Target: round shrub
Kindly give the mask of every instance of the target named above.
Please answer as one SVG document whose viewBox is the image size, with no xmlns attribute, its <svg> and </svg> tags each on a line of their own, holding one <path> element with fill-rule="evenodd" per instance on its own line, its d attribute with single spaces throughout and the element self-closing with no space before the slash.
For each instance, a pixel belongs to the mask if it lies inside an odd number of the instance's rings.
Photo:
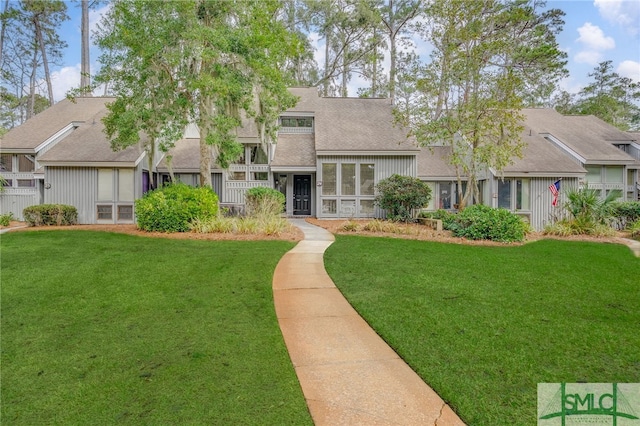
<svg viewBox="0 0 640 426">
<path fill-rule="evenodd" d="M 381 181 L 375 186 L 379 193 L 376 197 L 376 201 L 380 207 L 388 211 L 387 218 L 396 221 L 409 221 L 412 217 L 412 210 L 426 206 L 431 198 L 431 189 L 428 185 L 416 178 L 395 174 Z"/>
<path fill-rule="evenodd" d="M 523 241 L 528 226 L 520 217 L 505 209 L 497 209 L 484 205 L 473 205 L 466 208 L 456 215 L 455 221 L 451 226 L 454 235 L 474 240 L 478 240 L 482 239 L 506 242 Z"/>
<path fill-rule="evenodd" d="M 31 226 L 73 225 L 77 223 L 77 219 L 78 215 L 76 207 L 68 205 L 58 204 L 42 204 L 28 207 L 23 210 L 23 216 L 25 221 Z"/>
<path fill-rule="evenodd" d="M 251 216 L 273 216 L 282 213 L 285 202 L 285 196 L 279 191 L 275 189 L 266 187 L 254 187 L 247 190 L 245 197 L 246 213 Z"/>
<path fill-rule="evenodd" d="M 138 228 L 147 231 L 174 232 L 188 232 L 190 222 L 196 219 L 206 219 L 216 216 L 218 211 L 218 198 L 211 188 L 207 187 L 195 188 L 179 183 L 175 183 L 149 192 L 135 202 L 137 223 Z"/>
</svg>

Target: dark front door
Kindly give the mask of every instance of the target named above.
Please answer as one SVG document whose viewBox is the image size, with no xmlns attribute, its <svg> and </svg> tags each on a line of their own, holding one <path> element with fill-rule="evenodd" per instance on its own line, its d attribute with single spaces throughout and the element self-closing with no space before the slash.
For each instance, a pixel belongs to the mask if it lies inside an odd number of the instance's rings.
<svg viewBox="0 0 640 426">
<path fill-rule="evenodd" d="M 311 175 L 294 175 L 293 215 L 311 215 Z"/>
</svg>

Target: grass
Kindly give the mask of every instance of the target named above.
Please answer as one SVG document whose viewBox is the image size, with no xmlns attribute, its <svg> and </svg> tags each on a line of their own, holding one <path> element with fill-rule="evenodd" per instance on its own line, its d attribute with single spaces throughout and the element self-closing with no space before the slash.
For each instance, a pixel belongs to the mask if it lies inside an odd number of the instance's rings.
<svg viewBox="0 0 640 426">
<path fill-rule="evenodd" d="M 356 309 L 420 376 L 470 425 L 521 425 L 536 424 L 537 383 L 578 382 L 640 382 L 640 262 L 628 248 L 620 245 L 546 240 L 515 247 L 470 246 L 420 241 L 338 235 L 325 254 L 326 268 L 336 284 Z"/>
<path fill-rule="evenodd" d="M 83 231 L 40 231 L 1 235 L 1 300 L 2 424 L 45 424 L 311 424 L 309 413 L 281 336 L 273 305 L 271 282 L 276 263 L 294 244 L 282 241 L 214 242 L 143 238 L 124 235 Z"/>
</svg>

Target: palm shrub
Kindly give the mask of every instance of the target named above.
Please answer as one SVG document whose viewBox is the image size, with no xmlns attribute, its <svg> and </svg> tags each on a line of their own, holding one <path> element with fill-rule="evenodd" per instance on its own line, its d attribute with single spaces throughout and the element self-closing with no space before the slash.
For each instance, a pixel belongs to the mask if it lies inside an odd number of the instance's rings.
<svg viewBox="0 0 640 426">
<path fill-rule="evenodd" d="M 149 192 L 135 202 L 138 228 L 147 231 L 174 232 L 184 232 L 189 231 L 191 222 L 197 219 L 204 219 L 215 217 L 218 212 L 218 198 L 214 191 L 208 187 L 195 188 L 181 183 L 174 183 Z"/>
<path fill-rule="evenodd" d="M 620 190 L 611 190 L 604 199 L 601 198 L 598 190 L 586 188 L 581 189 L 568 191 L 567 196 L 566 208 L 570 212 L 574 219 L 593 224 L 599 223 L 604 224 L 612 218 L 614 214 L 614 201 L 621 197 L 622 193 Z"/>
<path fill-rule="evenodd" d="M 412 211 L 427 205 L 431 198 L 431 189 L 428 185 L 416 178 L 395 174 L 380 181 L 376 186 L 378 193 L 376 200 L 377 204 L 388 212 L 387 218 L 396 221 L 410 221 L 412 218 Z"/>
<path fill-rule="evenodd" d="M 474 205 L 467 207 L 455 216 L 455 220 L 450 226 L 454 236 L 462 237 L 474 240 L 490 240 L 502 242 L 515 242 L 524 240 L 528 225 L 517 215 L 505 209 L 498 209 L 483 205 Z"/>
</svg>

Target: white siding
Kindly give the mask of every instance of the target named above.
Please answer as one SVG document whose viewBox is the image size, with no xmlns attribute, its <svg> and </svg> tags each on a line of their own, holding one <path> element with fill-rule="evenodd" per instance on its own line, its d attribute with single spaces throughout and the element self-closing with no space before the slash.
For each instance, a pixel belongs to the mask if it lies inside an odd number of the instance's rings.
<svg viewBox="0 0 640 426">
<path fill-rule="evenodd" d="M 45 184 L 50 184 L 50 188 L 45 190 L 44 202 L 48 204 L 63 204 L 75 206 L 78 211 L 78 222 L 82 224 L 92 224 L 96 223 L 96 208 L 98 184 L 98 173 L 96 168 L 82 167 L 75 168 L 69 167 L 45 167 Z"/>
<path fill-rule="evenodd" d="M 0 194 L 0 214 L 5 214 L 12 213 L 14 218 L 18 220 L 23 220 L 23 210 L 27 207 L 39 204 L 40 198 L 37 192 L 30 191 L 26 194 L 9 194 L 6 191 Z"/>
</svg>

